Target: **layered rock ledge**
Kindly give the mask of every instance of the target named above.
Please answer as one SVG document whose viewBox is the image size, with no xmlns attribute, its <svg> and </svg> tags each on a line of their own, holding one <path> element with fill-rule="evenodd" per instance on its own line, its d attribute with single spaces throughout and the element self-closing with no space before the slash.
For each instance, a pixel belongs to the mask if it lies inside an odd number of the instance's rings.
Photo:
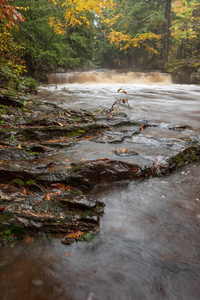
<svg viewBox="0 0 200 300">
<path fill-rule="evenodd" d="M 4 105 L 0 105 L 0 242 L 4 243 L 24 236 L 51 233 L 61 234 L 63 243 L 69 244 L 77 240 L 89 240 L 100 230 L 100 216 L 104 211 L 104 203 L 90 196 L 89 192 L 96 185 L 106 185 L 121 181 L 144 180 L 154 176 L 165 176 L 189 163 L 200 160 L 200 139 L 197 133 L 190 127 L 184 124 L 168 124 L 150 123 L 144 120 L 134 121 L 129 120 L 124 113 L 89 112 L 82 110 L 63 110 L 54 104 L 28 99 L 21 106 L 13 105 L 8 98 Z"/>
</svg>

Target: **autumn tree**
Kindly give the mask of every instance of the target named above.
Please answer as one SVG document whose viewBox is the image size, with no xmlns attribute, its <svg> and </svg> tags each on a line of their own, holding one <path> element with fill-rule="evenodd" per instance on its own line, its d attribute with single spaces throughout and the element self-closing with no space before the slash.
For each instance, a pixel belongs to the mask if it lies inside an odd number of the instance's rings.
<svg viewBox="0 0 200 300">
<path fill-rule="evenodd" d="M 114 12 L 111 12 L 107 19 L 106 24 L 107 28 L 109 28 L 108 38 L 114 47 L 118 48 L 118 54 L 123 53 L 124 58 L 126 58 L 128 66 L 142 66 L 146 69 L 148 60 L 154 61 L 156 56 L 159 56 L 162 50 L 162 41 L 164 29 L 165 16 L 164 15 L 164 1 L 146 0 L 115 0 L 115 8 Z"/>
<path fill-rule="evenodd" d="M 194 57 L 199 55 L 199 49 L 200 43 L 199 45 L 200 31 L 200 2 L 196 0 L 187 1 L 185 0 L 175 0 L 172 5 L 173 19 L 171 26 L 172 44 L 171 55 L 178 59 L 183 58 L 183 59 L 188 58 Z"/>
<path fill-rule="evenodd" d="M 2 0 L 0 0 L 0 21 L 7 21 L 10 27 L 11 27 L 15 26 L 18 22 L 19 21 L 24 21 L 25 19 L 23 16 L 17 9 L 21 9 L 19 7 L 15 7 L 9 3 L 14 1 Z"/>
<path fill-rule="evenodd" d="M 13 36 L 14 31 L 18 28 L 18 22 L 20 21 L 22 22 L 26 20 L 20 12 L 21 8 L 16 6 L 10 5 L 14 3 L 14 1 L 0 0 L 0 53 L 1 51 L 0 60 L 0 66 L 9 77 L 18 78 L 15 76 L 18 76 L 26 71 L 26 67 L 24 62 L 22 58 L 23 47 L 16 41 L 14 41 Z"/>
<path fill-rule="evenodd" d="M 164 40 L 163 44 L 164 52 L 163 50 L 164 58 L 164 63 L 165 65 L 168 61 L 169 54 L 170 40 L 170 30 L 171 12 L 171 0 L 166 0 L 165 9 L 165 25 L 164 36 L 163 40 Z"/>
<path fill-rule="evenodd" d="M 24 55 L 28 68 L 30 74 L 36 74 L 40 70 L 48 72 L 57 70 L 60 67 L 65 70 L 72 69 L 92 63 L 94 52 L 94 41 L 95 27 L 94 22 L 95 18 L 103 18 L 103 11 L 111 5 L 111 1 L 95 1 L 91 0 L 85 1 L 73 0 L 75 1 L 53 0 L 29 0 L 29 8 L 23 13 L 27 21 L 19 24 L 19 32 L 15 34 L 15 39 L 22 42 L 21 43 L 26 50 Z M 25 7 L 27 3 L 22 0 L 16 0 L 16 4 L 20 7 Z"/>
</svg>

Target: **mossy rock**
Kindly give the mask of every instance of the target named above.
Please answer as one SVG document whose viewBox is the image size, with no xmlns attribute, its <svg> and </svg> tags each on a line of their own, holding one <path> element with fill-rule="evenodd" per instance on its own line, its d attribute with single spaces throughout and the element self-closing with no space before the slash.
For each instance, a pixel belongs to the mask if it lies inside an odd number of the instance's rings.
<svg viewBox="0 0 200 300">
<path fill-rule="evenodd" d="M 94 235 L 92 233 L 88 232 L 89 233 L 85 233 L 81 236 L 81 240 L 84 241 L 90 242 L 90 241 L 94 240 Z"/>
<path fill-rule="evenodd" d="M 14 235 L 19 236 L 26 235 L 28 233 L 28 229 L 26 227 L 19 225 L 13 225 L 11 228 L 11 233 Z"/>
<path fill-rule="evenodd" d="M 13 179 L 12 182 L 20 186 L 24 186 L 24 181 L 20 179 Z"/>
<path fill-rule="evenodd" d="M 37 183 L 33 180 L 30 180 L 26 182 L 26 185 L 29 185 L 27 186 L 31 185 L 35 185 Z"/>
</svg>

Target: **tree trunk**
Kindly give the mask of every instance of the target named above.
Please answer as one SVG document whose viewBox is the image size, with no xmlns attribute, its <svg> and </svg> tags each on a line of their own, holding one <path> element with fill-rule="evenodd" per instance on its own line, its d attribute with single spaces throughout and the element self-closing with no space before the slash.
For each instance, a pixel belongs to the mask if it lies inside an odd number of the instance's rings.
<svg viewBox="0 0 200 300">
<path fill-rule="evenodd" d="M 165 24 L 164 41 L 164 64 L 168 62 L 169 50 L 169 44 L 170 32 L 169 27 L 170 29 L 170 21 L 171 5 L 171 0 L 166 0 L 165 13 Z"/>
</svg>

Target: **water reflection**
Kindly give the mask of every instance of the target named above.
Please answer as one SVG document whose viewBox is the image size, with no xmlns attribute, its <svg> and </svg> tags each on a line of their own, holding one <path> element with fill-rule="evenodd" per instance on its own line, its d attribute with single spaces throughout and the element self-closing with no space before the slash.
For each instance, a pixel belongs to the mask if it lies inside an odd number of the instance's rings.
<svg viewBox="0 0 200 300">
<path fill-rule="evenodd" d="M 101 221 L 101 232 L 92 243 L 77 243 L 70 246 L 65 246 L 61 244 L 59 239 L 52 239 L 42 238 L 34 241 L 30 240 L 19 242 L 14 248 L 10 247 L 2 248 L 0 266 L 1 274 L 1 292 L 3 300 L 12 299 L 63 299 L 78 300 L 82 299 L 105 300 L 114 299 L 118 300 L 147 299 L 177 299 L 200 299 L 200 265 L 199 261 L 200 251 L 199 235 L 200 231 L 199 181 L 200 163 L 186 166 L 182 171 L 161 179 L 154 179 L 141 182 L 135 182 L 93 190 L 93 195 L 106 202 L 105 213 Z"/>
</svg>

